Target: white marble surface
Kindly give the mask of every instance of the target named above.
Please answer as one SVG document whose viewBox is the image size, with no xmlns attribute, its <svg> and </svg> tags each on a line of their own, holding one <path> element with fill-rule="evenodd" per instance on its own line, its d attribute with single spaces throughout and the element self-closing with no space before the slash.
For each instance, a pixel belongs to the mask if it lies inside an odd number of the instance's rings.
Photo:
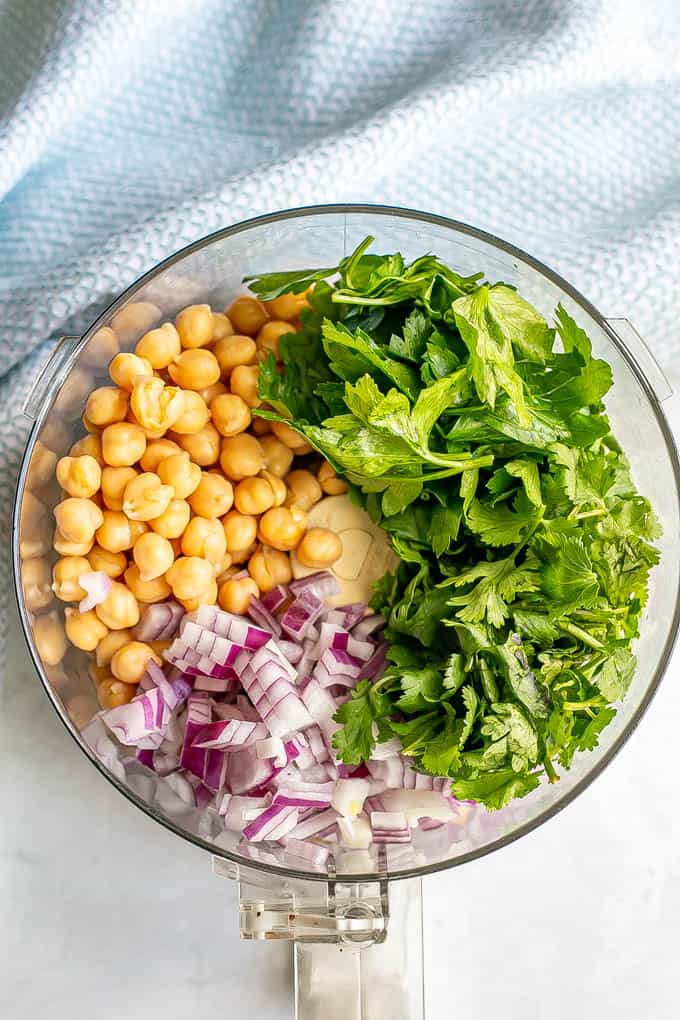
<svg viewBox="0 0 680 1020">
<path fill-rule="evenodd" d="M 109 786 L 85 760 L 57 720 L 27 662 L 15 627 L 9 636 L 12 652 L 0 699 L 0 1017 L 5 1020 L 177 1020 L 246 1016 L 277 1020 L 292 1017 L 290 950 L 287 946 L 239 943 L 234 886 L 212 875 L 207 857 L 149 820 Z M 502 1015 L 533 1020 L 625 1020 L 677 1018 L 677 945 L 680 910 L 680 827 L 678 741 L 680 658 L 677 653 L 660 691 L 638 731 L 602 777 L 557 818 L 500 853 L 427 880 L 424 887 L 427 1016 L 489 1020 Z"/>
</svg>

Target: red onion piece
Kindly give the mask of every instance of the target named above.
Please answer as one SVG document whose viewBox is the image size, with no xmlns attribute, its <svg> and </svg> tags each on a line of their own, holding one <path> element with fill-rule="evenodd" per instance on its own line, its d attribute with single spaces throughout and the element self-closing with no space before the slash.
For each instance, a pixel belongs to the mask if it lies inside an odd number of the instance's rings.
<svg viewBox="0 0 680 1020">
<path fill-rule="evenodd" d="M 260 599 L 251 596 L 248 607 L 248 614 L 257 625 L 269 631 L 271 635 L 276 637 L 280 636 L 282 629 L 282 624 L 273 616 L 271 612 Z"/>
<path fill-rule="evenodd" d="M 262 604 L 269 613 L 274 613 L 289 597 L 289 590 L 287 586 L 279 584 L 274 587 L 270 591 L 263 594 L 260 600 Z"/>
<path fill-rule="evenodd" d="M 78 607 L 80 612 L 84 613 L 92 609 L 104 601 L 110 593 L 112 586 L 112 580 L 108 575 L 101 571 L 89 571 L 78 576 L 78 583 L 87 593 L 85 597 L 81 600 Z"/>
<path fill-rule="evenodd" d="M 309 591 L 321 599 L 326 599 L 339 593 L 340 587 L 334 575 L 327 571 L 320 571 L 292 581 L 289 586 L 291 593 L 297 596 L 301 591 Z"/>
</svg>

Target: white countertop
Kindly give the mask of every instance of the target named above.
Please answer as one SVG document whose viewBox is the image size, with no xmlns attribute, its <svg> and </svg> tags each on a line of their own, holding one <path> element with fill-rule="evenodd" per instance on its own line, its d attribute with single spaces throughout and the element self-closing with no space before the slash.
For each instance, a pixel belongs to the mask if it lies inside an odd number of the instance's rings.
<svg viewBox="0 0 680 1020">
<path fill-rule="evenodd" d="M 154 823 L 120 796 L 87 762 L 58 721 L 28 663 L 16 627 L 10 637 L 10 666 L 0 690 L 0 1007 L 1 1020 L 214 1020 L 224 1017 L 292 1018 L 291 949 L 284 945 L 241 943 L 237 937 L 236 886 L 212 875 L 208 857 Z M 680 911 L 680 827 L 678 745 L 680 710 L 679 654 L 638 731 L 601 778 L 559 816 L 502 852 L 424 881 L 427 1016 L 488 1020 L 502 1015 L 535 1020 L 639 1020 L 677 1020 L 676 949 Z M 679 424 L 678 407 L 668 407 Z"/>
</svg>

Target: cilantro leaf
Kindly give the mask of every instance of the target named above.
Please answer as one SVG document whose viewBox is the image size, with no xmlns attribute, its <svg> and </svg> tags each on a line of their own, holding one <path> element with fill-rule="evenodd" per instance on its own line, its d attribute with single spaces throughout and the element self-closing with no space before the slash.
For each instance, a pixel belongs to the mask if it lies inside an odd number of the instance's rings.
<svg viewBox="0 0 680 1020">
<path fill-rule="evenodd" d="M 507 768 L 469 778 L 456 778 L 452 784 L 452 795 L 460 800 L 471 800 L 479 802 L 491 810 L 500 810 L 512 800 L 522 798 L 537 788 L 540 780 L 538 775 L 531 773 L 519 773 L 510 768 Z"/>
</svg>

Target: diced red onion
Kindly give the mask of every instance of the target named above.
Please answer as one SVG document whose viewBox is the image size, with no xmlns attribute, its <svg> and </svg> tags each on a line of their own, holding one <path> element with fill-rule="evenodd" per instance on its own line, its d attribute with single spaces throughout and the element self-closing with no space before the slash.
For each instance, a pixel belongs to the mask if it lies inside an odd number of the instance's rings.
<svg viewBox="0 0 680 1020">
<path fill-rule="evenodd" d="M 296 808 L 283 805 L 273 804 L 269 807 L 264 809 L 259 816 L 247 825 L 243 831 L 244 837 L 253 842 L 258 842 L 266 839 L 271 840 L 279 840 L 296 827 L 298 819 L 298 812 Z"/>
<path fill-rule="evenodd" d="M 235 832 L 242 833 L 247 824 L 257 818 L 265 808 L 269 806 L 270 797 L 259 797 L 237 796 L 229 794 L 224 794 L 219 807 L 219 813 L 224 816 L 224 824 L 226 829 Z"/>
<path fill-rule="evenodd" d="M 425 790 L 388 789 L 379 796 L 386 812 L 398 812 L 402 814 L 409 826 L 414 828 L 418 825 L 419 819 L 424 817 L 443 822 L 451 821 L 455 816 L 454 812 L 443 796 L 435 791 Z"/>
<path fill-rule="evenodd" d="M 301 591 L 310 591 L 319 598 L 324 600 L 333 596 L 340 592 L 340 587 L 334 575 L 327 571 L 320 571 L 292 581 L 289 586 L 291 593 L 297 596 Z"/>
<path fill-rule="evenodd" d="M 331 805 L 340 815 L 352 817 L 358 816 L 362 812 L 365 799 L 370 793 L 370 784 L 366 779 L 356 778 L 340 778 L 335 782 Z"/>
<path fill-rule="evenodd" d="M 289 663 L 294 666 L 299 662 L 303 654 L 303 647 L 296 643 L 279 637 L 276 642 L 278 648 Z"/>
<path fill-rule="evenodd" d="M 367 849 L 372 841 L 372 833 L 368 818 L 364 815 L 360 815 L 355 817 L 345 816 L 338 817 L 337 823 L 341 844 L 351 849 Z"/>
<path fill-rule="evenodd" d="M 325 867 L 329 852 L 328 848 L 317 844 L 301 840 L 290 835 L 286 835 L 279 840 L 285 845 L 286 852 L 316 867 L 321 868 Z"/>
<path fill-rule="evenodd" d="M 240 685 L 235 676 L 229 677 L 214 677 L 202 675 L 197 675 L 194 681 L 194 689 L 207 691 L 215 693 L 235 693 L 240 689 Z"/>
<path fill-rule="evenodd" d="M 117 739 L 123 744 L 135 746 L 142 749 L 155 749 L 160 745 L 164 730 L 170 720 L 170 709 L 160 689 L 155 688 L 135 696 L 129 703 L 104 711 L 101 715 L 101 719 Z"/>
<path fill-rule="evenodd" d="M 297 783 L 290 785 L 279 785 L 275 794 L 273 803 L 300 808 L 325 808 L 331 806 L 331 799 L 334 794 L 334 784 L 330 782 L 318 784 Z"/>
<path fill-rule="evenodd" d="M 381 812 L 371 812 L 370 822 L 373 833 L 373 842 L 378 843 L 406 843 L 411 841 L 411 833 L 404 814 L 398 811 L 385 811 Z"/>
<path fill-rule="evenodd" d="M 254 744 L 266 735 L 267 730 L 263 723 L 250 722 L 243 720 L 220 720 L 208 724 L 198 731 L 192 741 L 192 747 L 210 749 L 234 749 Z"/>
<path fill-rule="evenodd" d="M 228 771 L 228 786 L 233 794 L 245 794 L 250 793 L 270 782 L 279 770 L 273 764 L 272 760 L 259 759 L 253 746 L 229 754 Z"/>
<path fill-rule="evenodd" d="M 262 595 L 260 601 L 269 613 L 274 613 L 289 597 L 289 590 L 287 586 L 279 584 Z"/>
<path fill-rule="evenodd" d="M 295 838 L 300 840 L 310 838 L 315 836 L 319 837 L 331 831 L 335 831 L 336 822 L 338 817 L 337 813 L 331 808 L 315 813 L 298 824 L 291 833 Z"/>
<path fill-rule="evenodd" d="M 308 589 L 303 589 L 288 607 L 281 618 L 280 628 L 296 640 L 302 640 L 307 634 L 309 627 L 313 625 L 323 612 L 324 606 L 323 600 Z"/>
<path fill-rule="evenodd" d="M 280 636 L 282 631 L 282 623 L 274 617 L 272 613 L 264 604 L 260 599 L 251 596 L 248 606 L 248 614 L 253 621 L 259 626 L 267 630 L 276 637 Z"/>
<path fill-rule="evenodd" d="M 369 637 L 385 627 L 387 622 L 384 616 L 377 614 L 372 614 L 364 617 L 353 627 L 352 633 L 354 637 L 361 641 L 366 641 Z"/>
<path fill-rule="evenodd" d="M 78 576 L 78 584 L 85 590 L 87 594 L 79 603 L 78 609 L 81 613 L 85 613 L 101 603 L 108 597 L 112 587 L 112 580 L 107 574 L 101 571 L 88 571 Z"/>
<path fill-rule="evenodd" d="M 169 640 L 174 638 L 185 611 L 182 606 L 173 601 L 147 605 L 142 611 L 139 622 L 133 630 L 134 637 L 138 640 L 144 642 L 160 640 Z"/>
</svg>

